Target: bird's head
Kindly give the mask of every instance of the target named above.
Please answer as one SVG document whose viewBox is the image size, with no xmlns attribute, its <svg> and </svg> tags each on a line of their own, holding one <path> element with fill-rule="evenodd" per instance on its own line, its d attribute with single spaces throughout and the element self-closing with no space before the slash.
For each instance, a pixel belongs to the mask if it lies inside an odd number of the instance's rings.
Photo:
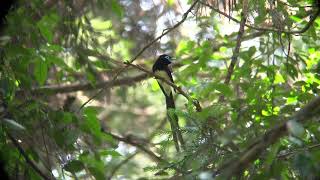
<svg viewBox="0 0 320 180">
<path fill-rule="evenodd" d="M 160 55 L 158 59 L 160 63 L 163 63 L 164 65 L 168 65 L 172 63 L 172 57 L 168 55 L 164 54 L 163 54 L 161 55 Z"/>
<path fill-rule="evenodd" d="M 170 60 L 174 59 L 172 57 L 166 54 L 163 54 L 159 56 L 157 60 L 154 64 L 152 69 L 154 73 L 157 70 L 164 70 L 168 68 L 169 68 L 170 71 L 172 71 L 171 66 L 170 68 L 170 64 L 173 62 Z"/>
</svg>

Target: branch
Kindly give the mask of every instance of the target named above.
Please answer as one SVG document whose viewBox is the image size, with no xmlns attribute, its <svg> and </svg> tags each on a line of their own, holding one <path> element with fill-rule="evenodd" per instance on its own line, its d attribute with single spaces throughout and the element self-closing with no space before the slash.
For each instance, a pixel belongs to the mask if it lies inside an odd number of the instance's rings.
<svg viewBox="0 0 320 180">
<path fill-rule="evenodd" d="M 136 152 L 127 157 L 126 159 L 121 162 L 117 165 L 115 167 L 111 172 L 108 178 L 109 180 L 113 179 L 112 178 L 119 169 L 130 160 L 140 152 L 138 151 L 136 151 Z M 167 120 L 165 119 L 167 118 L 163 119 L 151 134 L 148 139 L 150 140 L 147 142 L 150 142 L 152 138 L 156 135 L 156 130 L 161 129 L 165 124 Z"/>
<path fill-rule="evenodd" d="M 125 62 L 125 63 L 127 66 L 131 66 L 144 72 L 158 79 L 159 79 L 169 85 L 173 88 L 180 94 L 184 96 L 188 101 L 191 101 L 196 108 L 196 109 L 199 113 L 202 109 L 202 108 L 198 100 L 194 99 L 191 97 L 179 87 L 175 84 L 158 75 L 157 75 L 150 71 L 138 65 L 133 64 L 129 62 Z"/>
<path fill-rule="evenodd" d="M 292 31 L 285 30 L 272 28 L 266 28 L 258 27 L 247 24 L 244 25 L 247 27 L 255 30 L 262 31 L 267 31 L 279 33 L 294 34 L 301 34 L 307 31 L 313 24 L 316 19 L 320 14 L 320 8 L 318 8 L 315 14 L 311 16 L 309 21 L 306 25 L 305 27 L 300 30 L 296 30 Z M 223 12 L 218 9 L 214 7 L 209 4 L 203 2 L 199 2 L 202 4 L 206 6 L 220 14 L 224 16 L 237 23 L 241 23 L 242 22 L 238 20 L 224 12 Z"/>
<path fill-rule="evenodd" d="M 228 179 L 233 175 L 241 173 L 245 169 L 263 153 L 265 152 L 267 148 L 276 142 L 282 137 L 288 133 L 287 123 L 293 120 L 302 123 L 307 120 L 317 116 L 320 114 L 320 97 L 317 97 L 308 104 L 286 120 L 286 121 L 268 131 L 261 137 L 253 143 L 237 158 L 233 159 L 219 167 L 215 174 L 222 174 L 224 178 Z"/>
<path fill-rule="evenodd" d="M 157 155 L 149 149 L 144 146 L 144 144 L 138 142 L 141 140 L 135 139 L 131 136 L 123 137 L 121 137 L 110 132 L 105 131 L 101 131 L 104 133 L 111 136 L 115 139 L 119 141 L 125 142 L 125 143 L 133 146 L 139 149 L 147 154 L 152 159 L 158 163 L 160 163 L 168 165 L 171 167 L 170 163 L 164 159 Z M 174 166 L 172 166 L 177 172 L 182 173 L 184 171 Z"/>
<path fill-rule="evenodd" d="M 229 84 L 231 77 L 232 73 L 233 75 L 234 68 L 237 62 L 240 50 L 241 42 L 242 42 L 242 38 L 244 33 L 244 29 L 247 17 L 248 4 L 247 0 L 244 0 L 243 3 L 243 7 L 242 18 L 240 24 L 239 31 L 238 33 L 236 46 L 233 52 L 230 65 L 228 69 L 227 75 L 225 79 L 224 84 Z"/>
<path fill-rule="evenodd" d="M 147 154 L 155 161 L 159 163 L 163 163 L 167 164 L 168 162 L 157 155 L 143 145 L 137 142 L 142 140 L 134 139 L 133 136 L 129 135 L 125 137 L 121 137 L 110 132 L 105 131 L 101 131 L 104 133 L 111 136 L 119 141 L 126 142 L 124 143 L 129 144 L 135 147 L 136 147 Z"/>
<path fill-rule="evenodd" d="M 24 158 L 26 162 L 26 163 L 30 165 L 32 169 L 34 169 L 36 173 L 38 173 L 42 178 L 47 180 L 51 179 L 55 179 L 54 178 L 50 177 L 48 177 L 45 173 L 41 171 L 39 167 L 37 167 L 37 165 L 33 162 L 34 161 L 30 159 L 24 150 L 20 145 L 18 141 L 8 132 L 7 133 L 7 134 L 9 138 L 20 153 Z"/>
<path fill-rule="evenodd" d="M 299 152 L 307 150 L 311 150 L 317 148 L 319 148 L 320 146 L 320 144 L 313 144 L 315 145 L 311 145 L 303 148 L 296 149 L 292 151 L 281 154 L 278 155 L 277 158 L 282 159 L 283 159 L 296 153 Z"/>
<path fill-rule="evenodd" d="M 125 159 L 122 161 L 113 169 L 112 170 L 109 177 L 107 178 L 110 180 L 112 180 L 112 178 L 115 174 L 122 166 L 128 162 L 140 152 L 138 151 L 136 151 L 136 152 L 130 155 Z"/>
<path fill-rule="evenodd" d="M 30 92 L 35 95 L 39 94 L 46 93 L 46 95 L 62 93 L 68 93 L 78 91 L 85 91 L 94 90 L 98 88 L 102 88 L 107 89 L 118 86 L 127 86 L 135 84 L 135 83 L 143 80 L 148 78 L 148 74 L 144 73 L 133 77 L 128 78 L 124 78 L 117 80 L 112 80 L 99 82 L 94 86 L 93 87 L 90 83 L 80 84 L 65 85 L 61 86 L 56 85 L 33 88 Z M 18 95 L 24 93 L 24 91 L 20 90 L 16 92 Z"/>
</svg>

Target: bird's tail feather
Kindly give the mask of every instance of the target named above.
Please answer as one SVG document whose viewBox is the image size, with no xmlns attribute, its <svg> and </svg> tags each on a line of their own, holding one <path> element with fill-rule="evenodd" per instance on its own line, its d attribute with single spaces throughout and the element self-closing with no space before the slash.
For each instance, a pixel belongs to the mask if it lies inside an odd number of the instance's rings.
<svg viewBox="0 0 320 180">
<path fill-rule="evenodd" d="M 181 133 L 177 115 L 174 113 L 170 113 L 169 109 L 175 109 L 175 105 L 174 100 L 172 94 L 170 96 L 166 96 L 166 101 L 168 117 L 170 124 L 173 135 L 173 139 L 175 144 L 176 149 L 179 153 L 180 149 L 180 145 L 183 149 L 185 148 L 185 144 Z"/>
</svg>

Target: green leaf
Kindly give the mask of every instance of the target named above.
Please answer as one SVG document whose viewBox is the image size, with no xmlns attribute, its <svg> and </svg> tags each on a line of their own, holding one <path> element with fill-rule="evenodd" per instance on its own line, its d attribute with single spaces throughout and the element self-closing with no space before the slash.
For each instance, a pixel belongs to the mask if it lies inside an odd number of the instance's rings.
<svg viewBox="0 0 320 180">
<path fill-rule="evenodd" d="M 296 22 L 298 22 L 298 23 L 302 21 L 302 19 L 300 17 L 292 15 L 291 17 L 290 15 L 290 19 L 291 19 Z"/>
<path fill-rule="evenodd" d="M 73 118 L 73 114 L 68 112 L 64 112 L 63 115 L 63 119 L 62 119 L 64 123 L 68 124 L 72 122 Z"/>
<path fill-rule="evenodd" d="M 225 84 L 222 83 L 218 83 L 214 85 L 215 89 L 222 93 L 224 95 L 228 97 L 232 96 L 233 92 L 229 86 Z"/>
<path fill-rule="evenodd" d="M 97 180 L 101 180 L 105 179 L 104 172 L 105 172 L 105 168 L 102 160 L 95 158 L 94 158 L 87 153 L 85 154 L 83 154 L 79 157 L 80 159 L 86 166 L 92 174 Z"/>
<path fill-rule="evenodd" d="M 36 60 L 35 64 L 34 75 L 39 84 L 42 85 L 44 84 L 47 78 L 48 68 L 47 64 L 43 59 L 39 59 L 37 60 Z"/>
<path fill-rule="evenodd" d="M 53 39 L 54 28 L 55 28 L 59 20 L 59 16 L 57 14 L 53 13 L 43 16 L 41 20 L 37 23 L 37 27 L 38 27 L 42 36 L 46 38 L 47 41 L 51 43 Z"/>
<path fill-rule="evenodd" d="M 279 149 L 281 145 L 281 143 L 277 142 L 279 143 L 274 144 L 271 148 L 271 149 L 268 154 L 266 159 L 265 163 L 269 168 L 272 164 L 272 163 L 276 157 L 278 153 Z"/>
<path fill-rule="evenodd" d="M 121 154 L 114 150 L 104 150 L 100 152 L 100 155 L 104 156 L 108 156 L 109 155 L 113 157 L 118 157 L 123 156 Z"/>
<path fill-rule="evenodd" d="M 96 82 L 96 78 L 94 74 L 92 72 L 88 71 L 87 72 L 86 74 L 89 81 L 92 86 L 95 86 Z"/>
<path fill-rule="evenodd" d="M 82 164 L 84 163 L 78 160 L 73 160 L 71 161 L 67 164 L 66 164 L 64 168 L 65 170 L 70 172 L 73 173 L 79 172 L 85 168 L 84 164 Z"/>
<path fill-rule="evenodd" d="M 84 121 L 82 126 L 84 127 L 84 130 L 93 135 L 98 144 L 99 143 L 101 142 L 102 135 L 100 123 L 99 119 L 97 118 L 97 114 L 98 112 L 97 107 L 95 107 L 89 106 L 84 109 Z"/>
<path fill-rule="evenodd" d="M 117 16 L 122 17 L 123 15 L 123 9 L 119 2 L 116 0 L 111 0 L 111 8 L 112 10 Z"/>
<path fill-rule="evenodd" d="M 172 6 L 174 4 L 174 0 L 168 0 L 167 2 L 168 6 Z"/>
</svg>

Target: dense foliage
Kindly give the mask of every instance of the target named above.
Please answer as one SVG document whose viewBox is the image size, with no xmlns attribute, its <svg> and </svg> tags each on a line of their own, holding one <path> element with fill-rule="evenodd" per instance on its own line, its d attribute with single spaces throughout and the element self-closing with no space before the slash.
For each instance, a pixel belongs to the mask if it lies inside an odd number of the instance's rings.
<svg viewBox="0 0 320 180">
<path fill-rule="evenodd" d="M 20 0 L 6 17 L 5 28 L 1 28 L 0 41 L 0 158 L 11 179 L 66 179 L 70 177 L 77 179 L 169 179 L 211 179 L 215 178 L 264 179 L 320 179 L 320 153 L 319 90 L 320 32 L 320 1 L 268 0 L 206 0 L 170 0 L 166 1 L 130 0 L 76 0 L 72 1 L 58 0 Z M 170 127 L 166 119 L 165 101 L 151 68 L 157 56 L 165 52 L 175 57 L 174 70 L 177 109 L 172 112 L 178 115 L 186 146 L 184 151 L 176 152 L 172 139 Z"/>
</svg>

